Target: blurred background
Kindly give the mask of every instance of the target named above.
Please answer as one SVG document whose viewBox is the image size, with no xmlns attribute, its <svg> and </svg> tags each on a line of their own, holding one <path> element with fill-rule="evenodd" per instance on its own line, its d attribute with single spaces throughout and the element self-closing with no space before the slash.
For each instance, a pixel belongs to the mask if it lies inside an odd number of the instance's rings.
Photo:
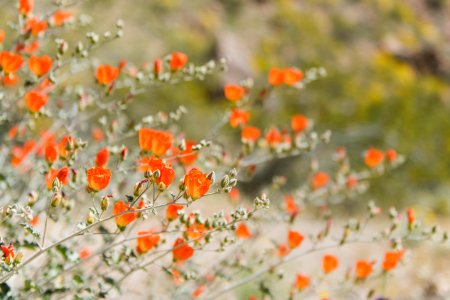
<svg viewBox="0 0 450 300">
<path fill-rule="evenodd" d="M 209 128 L 222 117 L 217 111 L 227 105 L 222 90 L 224 84 L 254 78 L 256 87 L 264 84 L 268 70 L 273 66 L 297 66 L 304 70 L 313 67 L 325 67 L 328 76 L 312 83 L 300 92 L 288 91 L 277 94 L 278 99 L 254 120 L 255 125 L 283 127 L 294 112 L 302 113 L 313 119 L 318 130 L 333 129 L 331 153 L 338 146 L 345 145 L 355 167 L 362 166 L 362 152 L 372 145 L 381 149 L 394 148 L 408 157 L 406 163 L 399 169 L 373 184 L 367 197 L 373 197 L 386 205 L 415 203 L 441 213 L 449 213 L 450 145 L 450 0 L 306 0 L 302 1 L 286 0 L 157 0 L 104 0 L 100 1 L 80 1 L 67 9 L 77 14 L 88 14 L 92 21 L 88 28 L 79 29 L 79 36 L 69 32 L 66 37 L 69 41 L 83 38 L 85 32 L 90 30 L 100 33 L 113 28 L 117 18 L 125 21 L 124 37 L 98 50 L 95 54 L 107 63 L 114 63 L 123 58 L 138 67 L 175 50 L 187 53 L 191 61 L 201 64 L 211 59 L 227 58 L 230 64 L 228 71 L 203 81 L 152 90 L 135 102 L 130 112 L 137 117 L 184 104 L 198 122 L 183 124 L 192 138 L 204 138 L 204 128 Z M 267 178 L 282 169 L 285 174 L 295 174 L 299 169 L 308 167 L 300 157 L 295 164 L 282 164 L 282 168 L 270 168 Z M 51 1 L 36 1 L 36 12 L 45 12 Z M 2 18 L 7 16 L 10 1 L 4 1 L 0 14 Z M 288 186 L 296 185 L 296 176 L 288 181 Z M 238 132 L 224 129 L 237 136 Z"/>
</svg>

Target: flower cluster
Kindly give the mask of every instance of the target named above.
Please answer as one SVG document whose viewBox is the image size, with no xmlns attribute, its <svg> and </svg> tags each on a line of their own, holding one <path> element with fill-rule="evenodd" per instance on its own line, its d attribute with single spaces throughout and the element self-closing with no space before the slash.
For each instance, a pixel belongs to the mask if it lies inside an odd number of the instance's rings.
<svg viewBox="0 0 450 300">
<path fill-rule="evenodd" d="M 93 58 L 95 49 L 123 35 L 123 22 L 118 20 L 115 33 L 86 32 L 85 39 L 73 44 L 64 39 L 63 31 L 82 28 L 82 17 L 66 10 L 62 1 L 53 13 L 39 13 L 33 0 L 18 0 L 17 22 L 10 21 L 9 29 L 0 28 L 0 82 L 2 134 L 0 187 L 2 224 L 0 284 L 0 298 L 23 299 L 46 297 L 88 299 L 113 297 L 126 289 L 137 290 L 137 283 L 128 281 L 131 275 L 143 271 L 152 272 L 152 284 L 168 298 L 216 298 L 253 281 L 259 281 L 258 292 L 270 296 L 273 276 L 290 279 L 290 294 L 317 292 L 316 288 L 335 275 L 359 287 L 370 278 L 390 276 L 407 258 L 404 243 L 410 239 L 447 240 L 447 234 L 435 227 L 428 229 L 409 207 L 404 215 L 391 208 L 387 228 L 366 233 L 366 225 L 381 215 L 381 210 L 370 201 L 367 216 L 346 222 L 333 214 L 333 207 L 354 199 L 366 190 L 370 180 L 400 165 L 405 159 L 393 149 L 383 151 L 373 147 L 366 150 L 358 161 L 361 169 L 354 168 L 343 146 L 335 151 L 334 160 L 315 157 L 315 150 L 330 141 L 330 131 L 320 132 L 315 129 L 313 119 L 306 111 L 293 111 L 287 121 L 260 122 L 259 105 L 265 101 L 280 101 L 274 95 L 286 89 L 294 93 L 306 87 L 315 77 L 295 66 L 271 68 L 260 82 L 247 81 L 225 84 L 221 96 L 224 105 L 223 120 L 204 130 L 204 139 L 197 142 L 189 130 L 179 122 L 188 113 L 184 105 L 172 112 L 153 112 L 139 120 L 127 108 L 142 95 L 150 97 L 152 87 L 201 80 L 224 69 L 226 60 L 198 65 L 186 53 L 175 51 L 136 68 L 132 62 Z M 300 156 L 311 162 L 291 186 L 287 184 L 287 177 L 270 175 L 272 182 L 246 192 L 243 187 L 261 174 L 261 166 Z M 374 257 L 351 257 L 351 262 L 342 258 L 338 250 L 360 242 L 381 244 L 385 249 Z M 281 275 L 281 266 L 315 253 L 321 255 L 303 269 L 302 264 L 291 263 L 291 277 Z M 56 48 L 45 45 L 56 36 Z M 227 129 L 233 134 L 229 139 L 221 139 Z M 352 271 L 341 274 L 345 267 Z"/>
</svg>

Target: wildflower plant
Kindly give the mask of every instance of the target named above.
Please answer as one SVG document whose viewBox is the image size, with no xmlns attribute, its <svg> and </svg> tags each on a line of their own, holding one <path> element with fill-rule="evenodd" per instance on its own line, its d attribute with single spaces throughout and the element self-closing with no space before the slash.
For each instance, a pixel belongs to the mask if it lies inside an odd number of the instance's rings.
<svg viewBox="0 0 450 300">
<path fill-rule="evenodd" d="M 180 118 L 189 118 L 189 108 L 182 106 L 172 112 L 154 112 L 137 121 L 127 110 L 137 96 L 149 94 L 153 88 L 198 80 L 226 70 L 226 60 L 193 63 L 187 54 L 176 51 L 161 58 L 155 58 L 152 67 L 130 68 L 125 61 L 108 61 L 95 57 L 95 49 L 123 35 L 123 21 L 118 21 L 114 30 L 103 34 L 87 32 L 86 39 L 73 44 L 66 41 L 67 31 L 83 26 L 83 20 L 66 9 L 64 0 L 54 11 L 40 15 L 33 0 L 19 0 L 16 20 L 10 20 L 9 27 L 0 29 L 1 123 L 0 173 L 1 217 L 1 299 L 60 298 L 87 299 L 108 298 L 132 292 L 139 285 L 128 280 L 138 273 L 144 274 L 141 285 L 160 299 L 218 298 L 252 282 L 257 296 L 273 295 L 273 287 L 285 287 L 282 292 L 283 297 L 316 297 L 322 289 L 337 293 L 350 288 L 372 296 L 383 292 L 373 281 L 389 277 L 402 263 L 409 251 L 403 245 L 408 239 L 447 241 L 446 232 L 421 225 L 410 208 L 404 213 L 391 208 L 382 228 L 370 233 L 365 232 L 369 223 L 382 217 L 382 211 L 372 202 L 368 203 L 366 214 L 344 222 L 334 219 L 333 209 L 364 192 L 371 178 L 382 175 L 402 164 L 404 158 L 394 150 L 368 149 L 363 158 L 366 168 L 354 170 L 344 148 L 337 149 L 334 158 L 316 158 L 315 150 L 329 142 L 331 131 L 318 132 L 306 112 L 293 112 L 291 120 L 281 128 L 256 126 L 252 119 L 258 114 L 257 107 L 267 101 L 283 101 L 275 95 L 284 88 L 299 93 L 311 82 L 326 75 L 325 69 L 317 68 L 303 71 L 296 67 L 273 67 L 263 80 L 226 83 L 222 100 L 229 103 L 223 118 L 203 140 L 194 141 L 179 123 Z M 239 182 L 250 179 L 266 161 L 303 156 L 310 159 L 309 174 L 295 190 L 285 191 L 283 177 L 274 177 L 271 184 L 250 199 L 239 191 Z M 341 248 L 351 252 L 355 244 L 379 244 L 385 248 L 374 257 L 353 257 L 350 266 L 340 260 Z M 311 268 L 302 268 L 301 259 L 315 253 L 320 255 Z M 220 140 L 226 126 L 234 132 L 235 140 L 229 145 Z M 321 168 L 320 161 L 334 161 L 334 168 Z M 316 226 L 307 226 L 304 220 L 312 217 Z M 282 273 L 283 268 L 294 262 L 296 266 Z"/>
</svg>

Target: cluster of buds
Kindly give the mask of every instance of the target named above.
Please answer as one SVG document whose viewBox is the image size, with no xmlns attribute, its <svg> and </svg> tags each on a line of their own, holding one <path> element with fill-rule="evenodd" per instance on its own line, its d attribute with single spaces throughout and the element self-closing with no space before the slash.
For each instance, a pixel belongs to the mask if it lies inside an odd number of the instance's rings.
<svg viewBox="0 0 450 300">
<path fill-rule="evenodd" d="M 239 208 L 232 212 L 231 213 L 230 215 L 233 220 L 235 221 L 246 220 L 248 219 L 253 215 L 252 212 L 247 212 L 247 210 L 241 207 L 239 207 Z"/>
<path fill-rule="evenodd" d="M 255 198 L 254 201 L 254 205 L 255 209 L 268 209 L 270 206 L 270 201 L 267 197 L 266 194 L 262 194 L 262 195 Z"/>
<path fill-rule="evenodd" d="M 212 143 L 211 141 L 202 140 L 197 144 L 192 146 L 192 150 L 195 151 L 199 151 L 203 148 L 208 147 L 210 147 Z"/>
<path fill-rule="evenodd" d="M 18 204 L 14 204 L 4 207 L 2 207 L 1 210 L 2 217 L 12 218 L 14 217 L 18 217 L 23 219 L 27 221 L 29 221 L 33 219 L 33 214 L 30 206 L 22 206 Z"/>
<path fill-rule="evenodd" d="M 232 168 L 221 180 L 220 185 L 221 191 L 225 192 L 226 193 L 230 193 L 233 188 L 236 187 L 238 181 L 237 178 L 237 170 L 234 168 Z"/>
</svg>

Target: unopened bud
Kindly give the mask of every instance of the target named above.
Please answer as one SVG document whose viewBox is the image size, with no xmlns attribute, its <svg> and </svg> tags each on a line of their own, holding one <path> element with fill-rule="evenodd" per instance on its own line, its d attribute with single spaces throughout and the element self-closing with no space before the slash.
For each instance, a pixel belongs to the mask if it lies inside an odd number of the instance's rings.
<svg viewBox="0 0 450 300">
<path fill-rule="evenodd" d="M 89 225 L 93 224 L 95 220 L 94 217 L 93 213 L 90 210 L 89 212 L 86 219 L 86 223 Z"/>
<path fill-rule="evenodd" d="M 163 191 L 166 190 L 167 186 L 162 182 L 161 181 L 158 185 L 158 186 L 159 191 Z"/>
<path fill-rule="evenodd" d="M 182 178 L 179 183 L 179 189 L 180 191 L 184 191 L 186 188 L 184 182 L 184 181 Z"/>
<path fill-rule="evenodd" d="M 237 175 L 237 171 L 234 167 L 233 169 L 229 171 L 229 175 L 231 178 L 235 178 Z"/>
<path fill-rule="evenodd" d="M 227 175 L 226 175 L 222 178 L 221 183 L 221 187 L 224 188 L 228 187 L 228 186 L 230 182 L 229 176 Z"/>
<path fill-rule="evenodd" d="M 182 139 L 179 144 L 178 147 L 179 150 L 182 151 L 186 150 L 186 143 L 185 139 Z"/>
<path fill-rule="evenodd" d="M 31 207 L 36 203 L 37 199 L 37 197 L 38 197 L 36 192 L 33 191 L 29 193 L 28 196 L 27 200 L 27 204 Z"/>
<path fill-rule="evenodd" d="M 161 175 L 161 173 L 159 169 L 157 169 L 157 170 L 153 172 L 153 177 L 154 179 L 158 179 Z"/>
<path fill-rule="evenodd" d="M 51 206 L 54 207 L 56 207 L 60 205 L 62 200 L 62 196 L 61 193 L 55 193 L 52 198 L 51 202 Z"/>
<path fill-rule="evenodd" d="M 108 209 L 109 205 L 109 196 L 105 196 L 101 198 L 100 205 L 102 211 L 106 211 Z"/>
<path fill-rule="evenodd" d="M 154 74 L 156 78 L 157 78 L 160 73 L 161 73 L 163 66 L 162 60 L 160 59 L 156 59 L 154 62 Z"/>
<path fill-rule="evenodd" d="M 55 192 L 59 191 L 61 189 L 62 185 L 58 178 L 57 177 L 53 180 L 52 185 L 52 191 Z"/>
<path fill-rule="evenodd" d="M 124 161 L 126 159 L 128 152 L 128 150 L 126 146 L 122 146 L 122 148 L 120 152 L 120 157 L 121 161 Z"/>
<path fill-rule="evenodd" d="M 229 183 L 230 187 L 235 187 L 237 184 L 237 179 L 233 178 L 234 179 L 231 179 Z"/>
<path fill-rule="evenodd" d="M 143 193 L 146 188 L 148 181 L 148 179 L 144 179 L 135 184 L 134 191 L 134 196 L 137 197 Z"/>
<path fill-rule="evenodd" d="M 215 173 L 216 172 L 212 171 L 207 175 L 208 180 L 209 178 L 214 184 L 215 180 Z"/>
</svg>

